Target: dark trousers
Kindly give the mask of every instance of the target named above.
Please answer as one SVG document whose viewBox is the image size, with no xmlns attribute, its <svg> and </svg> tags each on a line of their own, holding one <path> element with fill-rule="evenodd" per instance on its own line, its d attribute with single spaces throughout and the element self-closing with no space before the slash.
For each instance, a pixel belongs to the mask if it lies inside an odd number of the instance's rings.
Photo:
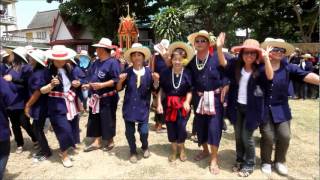
<svg viewBox="0 0 320 180">
<path fill-rule="evenodd" d="M 22 136 L 21 126 L 25 129 L 27 133 L 31 138 L 33 142 L 36 142 L 37 140 L 35 134 L 33 133 L 32 126 L 30 122 L 30 119 L 25 116 L 24 111 L 23 109 L 19 109 L 17 110 L 9 110 L 7 111 L 12 125 L 13 134 L 18 147 L 22 146 L 24 145 L 23 134 Z"/>
<path fill-rule="evenodd" d="M 253 138 L 253 134 L 254 130 L 249 130 L 246 126 L 246 115 L 247 111 L 246 109 L 246 105 L 244 105 L 238 104 L 237 113 L 237 119 L 235 124 L 234 125 L 235 136 L 236 144 L 236 161 L 242 164 L 242 167 L 247 168 L 254 168 L 255 162 L 255 143 Z"/>
<path fill-rule="evenodd" d="M 32 123 L 34 133 L 37 138 L 39 144 L 41 149 L 41 152 L 45 154 L 46 155 L 50 155 L 51 153 L 48 143 L 47 139 L 44 132 L 44 127 L 46 119 L 45 117 L 41 117 L 41 118 L 33 120 L 33 125 Z"/>
<path fill-rule="evenodd" d="M 71 121 L 69 121 L 70 125 L 71 125 L 72 133 L 75 144 L 79 144 L 80 142 L 80 134 L 79 119 L 79 115 L 78 115 Z"/>
<path fill-rule="evenodd" d="M 108 140 L 112 139 L 115 135 L 116 131 L 116 112 L 117 108 L 118 97 L 112 97 L 111 101 L 108 100 L 103 103 L 100 100 L 100 113 L 96 114 L 92 114 L 92 110 L 90 107 L 89 114 L 87 128 L 87 137 L 102 137 L 103 140 Z"/>
<path fill-rule="evenodd" d="M 51 124 L 59 143 L 60 149 L 63 152 L 67 150 L 67 149 L 71 147 L 75 147 L 75 143 L 72 132 L 72 128 L 69 121 L 68 122 L 66 114 L 61 115 L 57 114 L 58 115 L 50 116 L 50 120 Z"/>
<path fill-rule="evenodd" d="M 272 119 L 271 114 L 269 114 L 269 118 L 270 117 L 266 123 L 261 125 L 260 127 L 261 139 L 260 145 L 261 153 L 261 162 L 271 164 L 272 162 L 271 158 L 273 147 L 274 141 L 275 143 L 275 162 L 277 162 L 284 163 L 286 160 L 286 156 L 288 149 L 290 141 L 291 132 L 290 131 L 290 121 L 287 121 L 279 123 L 274 123 Z"/>
<path fill-rule="evenodd" d="M 128 142 L 130 148 L 130 152 L 131 154 L 135 154 L 137 153 L 136 148 L 135 130 L 135 122 L 125 121 L 125 132 L 126 138 Z M 148 149 L 148 135 L 149 127 L 148 122 L 144 122 L 146 123 L 138 123 L 138 131 L 140 135 L 140 140 L 142 144 L 142 147 L 140 147 L 144 150 Z"/>
<path fill-rule="evenodd" d="M 4 179 L 3 178 L 6 166 L 9 156 L 10 152 L 10 140 L 5 140 L 7 141 L 0 141 L 0 180 Z"/>
<path fill-rule="evenodd" d="M 184 143 L 186 138 L 187 138 L 187 133 L 186 128 L 187 122 L 187 118 L 184 118 L 182 117 L 180 111 L 177 116 L 177 120 L 175 122 L 171 122 L 167 121 L 166 123 L 167 129 L 167 133 L 169 142 L 174 143 L 179 143 L 177 144 Z"/>
</svg>

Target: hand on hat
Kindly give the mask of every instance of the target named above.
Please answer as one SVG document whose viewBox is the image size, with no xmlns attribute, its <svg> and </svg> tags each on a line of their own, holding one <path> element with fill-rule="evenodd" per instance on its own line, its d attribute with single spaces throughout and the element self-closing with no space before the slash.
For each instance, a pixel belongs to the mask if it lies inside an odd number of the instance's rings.
<svg viewBox="0 0 320 180">
<path fill-rule="evenodd" d="M 223 32 L 221 32 L 218 37 L 216 41 L 216 44 L 218 48 L 222 48 L 224 46 L 225 40 L 225 33 Z"/>
<path fill-rule="evenodd" d="M 6 80 L 7 82 L 11 82 L 12 80 L 12 76 L 9 74 L 5 75 L 4 74 L 3 79 Z"/>
<path fill-rule="evenodd" d="M 53 87 L 55 87 L 60 84 L 60 80 L 59 82 L 58 76 L 52 76 L 51 85 Z"/>
</svg>

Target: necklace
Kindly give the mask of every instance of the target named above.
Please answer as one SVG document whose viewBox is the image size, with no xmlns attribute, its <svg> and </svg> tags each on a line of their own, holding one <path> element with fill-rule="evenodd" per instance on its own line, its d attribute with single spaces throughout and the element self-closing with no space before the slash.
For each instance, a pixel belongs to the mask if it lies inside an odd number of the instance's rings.
<svg viewBox="0 0 320 180">
<path fill-rule="evenodd" d="M 178 89 L 180 87 L 182 79 L 183 74 L 183 70 L 185 69 L 182 69 L 179 80 L 177 87 L 175 84 L 174 73 L 173 69 L 172 72 L 172 84 L 174 88 L 174 89 Z"/>
<path fill-rule="evenodd" d="M 208 53 L 204 62 L 205 63 L 201 63 L 200 65 L 197 55 L 196 56 L 196 65 L 198 70 L 202 70 L 205 66 L 209 56 L 209 53 Z"/>
</svg>

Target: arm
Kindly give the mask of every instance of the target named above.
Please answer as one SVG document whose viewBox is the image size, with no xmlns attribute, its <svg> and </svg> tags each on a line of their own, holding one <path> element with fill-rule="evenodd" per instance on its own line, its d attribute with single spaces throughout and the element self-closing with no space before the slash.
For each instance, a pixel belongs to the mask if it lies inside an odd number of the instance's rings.
<svg viewBox="0 0 320 180">
<path fill-rule="evenodd" d="M 116 89 L 117 91 L 121 91 L 123 88 L 123 84 L 127 77 L 127 73 L 123 73 L 119 75 L 119 80 L 117 84 L 116 85 Z"/>
<path fill-rule="evenodd" d="M 41 96 L 41 92 L 38 90 L 36 90 L 32 95 L 26 104 L 25 107 L 24 111 L 26 116 L 30 118 L 30 109 L 33 105 L 39 98 Z"/>
<path fill-rule="evenodd" d="M 45 86 L 43 86 L 40 90 L 40 91 L 42 94 L 46 94 L 50 92 L 53 88 L 54 87 L 50 84 L 52 83 L 50 83 Z"/>
<path fill-rule="evenodd" d="M 307 74 L 303 80 L 305 82 L 316 85 L 320 85 L 320 82 L 319 75 L 316 74 L 311 72 L 310 74 L 309 72 L 308 76 Z"/>
<path fill-rule="evenodd" d="M 271 47 L 267 47 L 267 49 L 265 50 L 263 50 L 263 55 L 265 66 L 265 70 L 266 76 L 268 80 L 272 80 L 273 78 L 274 72 L 269 58 L 269 54 L 272 49 Z"/>
<path fill-rule="evenodd" d="M 218 37 L 216 42 L 217 46 L 217 51 L 218 55 L 219 63 L 222 67 L 226 67 L 227 66 L 227 62 L 224 56 L 224 54 L 222 50 L 223 44 L 224 46 L 225 37 L 225 33 L 221 32 Z"/>
<path fill-rule="evenodd" d="M 164 113 L 163 110 L 163 106 L 161 100 L 162 97 L 161 96 L 163 90 L 161 89 L 160 89 L 157 95 L 157 111 L 159 114 L 163 114 Z"/>
</svg>

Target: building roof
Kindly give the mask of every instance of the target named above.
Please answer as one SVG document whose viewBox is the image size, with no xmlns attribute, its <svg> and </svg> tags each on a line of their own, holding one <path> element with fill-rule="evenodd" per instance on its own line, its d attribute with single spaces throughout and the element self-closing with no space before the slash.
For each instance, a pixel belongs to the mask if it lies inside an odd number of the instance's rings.
<svg viewBox="0 0 320 180">
<path fill-rule="evenodd" d="M 55 10 L 43 11 L 39 12 L 39 10 L 35 15 L 30 23 L 27 27 L 29 29 L 45 27 L 52 27 L 54 22 L 54 19 L 58 16 L 59 10 L 57 9 Z"/>
</svg>

